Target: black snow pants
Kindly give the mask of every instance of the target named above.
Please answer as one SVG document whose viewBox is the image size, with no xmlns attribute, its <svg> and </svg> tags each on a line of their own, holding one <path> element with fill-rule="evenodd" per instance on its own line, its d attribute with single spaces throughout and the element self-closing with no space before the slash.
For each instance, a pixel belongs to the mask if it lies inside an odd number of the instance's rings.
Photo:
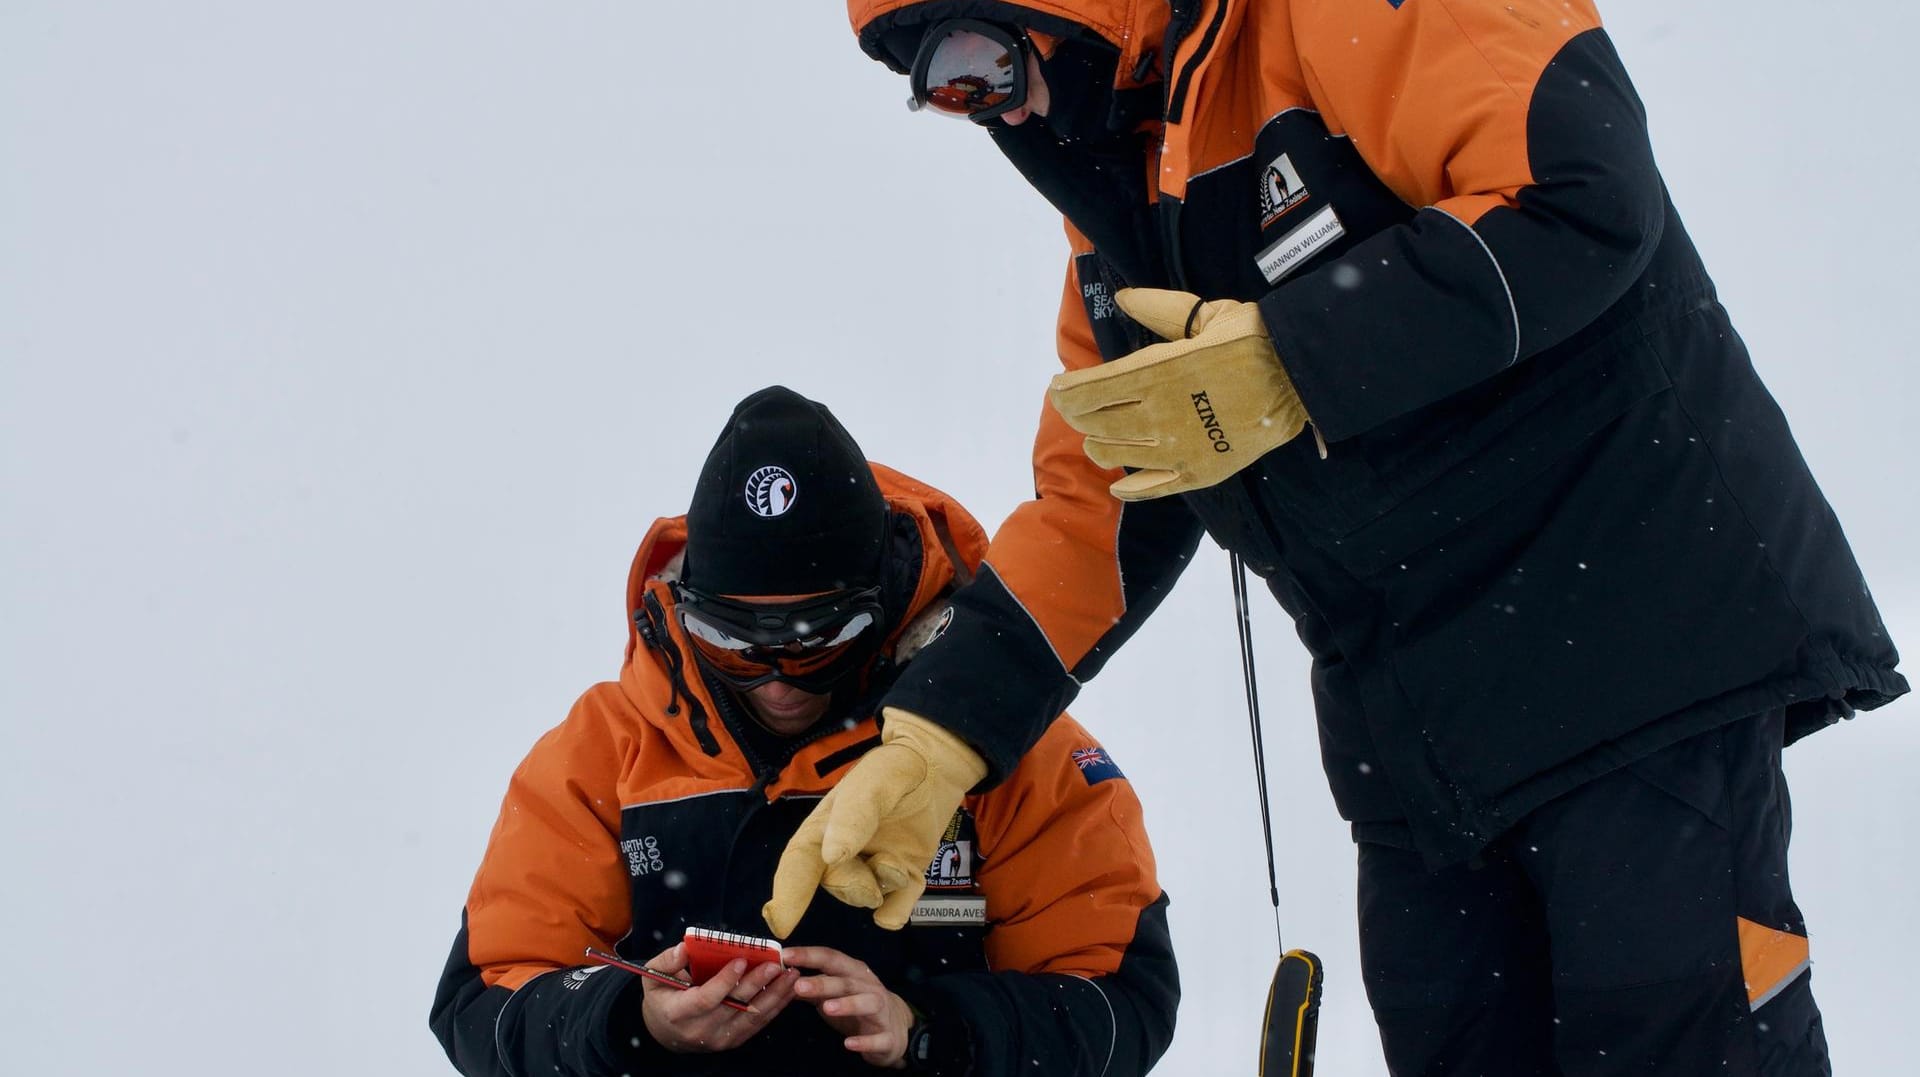
<svg viewBox="0 0 1920 1077">
<path fill-rule="evenodd" d="M 1429 873 L 1412 851 L 1366 842 L 1359 847 L 1359 920 L 1364 979 L 1393 1077 L 1607 1077 L 1654 1074 L 1678 1077 L 1825 1077 L 1831 1073 L 1820 1015 L 1811 993 L 1805 929 L 1788 887 L 1789 802 L 1779 760 L 1785 716 L 1775 711 L 1700 734 L 1603 776 L 1535 810 L 1472 863 Z"/>
</svg>

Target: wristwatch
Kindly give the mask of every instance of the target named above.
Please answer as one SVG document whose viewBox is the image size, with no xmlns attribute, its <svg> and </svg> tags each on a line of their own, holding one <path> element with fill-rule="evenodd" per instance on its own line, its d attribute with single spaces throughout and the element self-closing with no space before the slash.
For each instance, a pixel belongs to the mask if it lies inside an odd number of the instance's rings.
<svg viewBox="0 0 1920 1077">
<path fill-rule="evenodd" d="M 907 1072 L 934 1077 L 967 1077 L 972 1071 L 972 1049 L 966 1026 L 959 1021 L 928 1015 L 909 1002 L 914 1020 L 908 1031 L 905 1058 Z"/>
</svg>

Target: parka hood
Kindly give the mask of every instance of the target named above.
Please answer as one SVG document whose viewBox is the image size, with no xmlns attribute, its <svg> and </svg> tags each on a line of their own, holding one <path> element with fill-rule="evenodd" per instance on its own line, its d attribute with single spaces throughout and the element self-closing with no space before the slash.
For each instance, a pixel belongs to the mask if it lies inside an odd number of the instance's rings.
<svg viewBox="0 0 1920 1077">
<path fill-rule="evenodd" d="M 707 724 L 714 709 L 673 610 L 672 582 L 678 578 L 687 540 L 686 518 L 682 515 L 655 520 L 633 559 L 626 591 L 628 640 L 620 684 L 644 717 L 691 753 L 715 755 L 717 740 Z M 952 587 L 970 580 L 985 555 L 988 542 L 984 529 L 959 503 L 941 491 L 877 463 L 869 463 L 896 524 L 895 534 L 917 534 L 919 543 L 918 578 L 907 582 L 903 610 L 890 626 L 881 654 L 902 663 L 935 635 L 943 604 L 936 600 Z"/>
<path fill-rule="evenodd" d="M 1115 86 L 1133 87 L 1157 80 L 1150 75 L 1139 78 L 1157 57 L 1169 23 L 1171 6 L 1167 0 L 1027 0 L 1018 4 L 983 0 L 848 0 L 849 19 L 864 52 L 904 75 L 912 53 L 903 58 L 887 47 L 890 36 L 948 18 L 973 18 L 1019 26 L 1062 38 L 1079 38 L 1103 43 L 1119 51 Z"/>
</svg>

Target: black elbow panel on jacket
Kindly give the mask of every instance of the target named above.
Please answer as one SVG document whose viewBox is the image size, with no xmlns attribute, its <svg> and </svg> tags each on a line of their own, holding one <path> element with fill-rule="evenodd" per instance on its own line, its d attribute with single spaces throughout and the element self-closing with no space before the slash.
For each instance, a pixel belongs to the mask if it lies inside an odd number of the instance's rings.
<svg viewBox="0 0 1920 1077">
<path fill-rule="evenodd" d="M 494 1042 L 495 1025 L 499 1011 L 512 994 L 504 987 L 487 987 L 477 967 L 470 963 L 466 915 L 463 909 L 461 924 L 437 987 L 429 1019 L 430 1026 L 456 1070 L 468 1077 L 505 1077 Z"/>
<path fill-rule="evenodd" d="M 624 970 L 601 966 L 586 966 L 548 972 L 523 985 L 507 1002 L 501 1012 L 496 1035 L 498 1053 L 512 1062 L 512 1072 L 560 1074 L 566 1077 L 594 1077 L 598 1074 L 630 1070 L 649 1055 L 658 1056 L 658 1047 L 636 1031 L 644 1026 L 631 1019 L 641 1011 L 640 978 Z"/>
<path fill-rule="evenodd" d="M 632 1070 L 661 1053 L 640 1022 L 640 979 L 633 974 L 616 968 L 593 966 L 557 970 L 537 976 L 516 991 L 484 985 L 480 972 L 470 961 L 465 913 L 436 995 L 429 1023 L 455 1068 L 466 1077 L 509 1077 L 520 1074 L 554 1074 L 577 1077 Z"/>
<path fill-rule="evenodd" d="M 1504 271 L 1519 318 L 1519 358 L 1525 359 L 1567 339 L 1620 299 L 1650 263 L 1664 231 L 1667 198 L 1651 150 L 1643 107 L 1608 36 L 1597 28 L 1571 39 L 1542 74 L 1534 90 L 1527 119 L 1528 155 L 1535 182 L 1518 193 L 1519 208 L 1492 209 L 1474 227 Z"/>
<path fill-rule="evenodd" d="M 962 738 L 984 757 L 989 769 L 982 788 L 1001 782 L 1077 693 L 1078 685 L 1067 674 L 1053 648 L 1037 624 L 988 564 L 983 566 L 973 582 L 955 592 L 952 602 L 953 620 L 944 633 L 904 667 L 881 704 L 925 717 Z"/>
<path fill-rule="evenodd" d="M 1332 266 L 1276 289 L 1259 301 L 1277 351 L 1319 430 L 1331 442 L 1355 436 L 1470 387 L 1569 338 L 1620 299 L 1641 275 L 1659 245 L 1665 222 L 1665 192 L 1653 160 L 1642 106 L 1605 32 L 1595 29 L 1571 39 L 1542 73 L 1528 105 L 1526 153 L 1533 182 L 1517 193 L 1517 205 L 1492 208 L 1470 224 L 1435 206 L 1362 241 Z"/>
<path fill-rule="evenodd" d="M 1077 693 L 1081 683 L 1091 678 L 1159 605 L 1191 559 L 1203 530 L 1199 519 L 1182 497 L 1124 505 L 1114 544 L 1123 608 L 1117 620 L 1068 671 L 1043 630 L 988 563 L 973 582 L 957 591 L 952 600 L 954 619 L 943 634 L 906 665 L 882 703 L 926 717 L 960 736 L 982 754 L 990 769 L 983 789 L 1001 782 Z"/>
</svg>

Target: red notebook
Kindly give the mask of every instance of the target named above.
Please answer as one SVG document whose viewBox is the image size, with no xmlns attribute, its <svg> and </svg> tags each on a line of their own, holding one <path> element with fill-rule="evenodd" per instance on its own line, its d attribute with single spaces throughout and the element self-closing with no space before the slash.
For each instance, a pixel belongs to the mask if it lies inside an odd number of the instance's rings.
<svg viewBox="0 0 1920 1077">
<path fill-rule="evenodd" d="M 783 965 L 781 944 L 776 940 L 688 926 L 683 941 L 689 964 L 689 978 L 695 984 L 702 984 L 720 972 L 734 959 L 746 959 L 750 969 L 766 962 Z"/>
</svg>

